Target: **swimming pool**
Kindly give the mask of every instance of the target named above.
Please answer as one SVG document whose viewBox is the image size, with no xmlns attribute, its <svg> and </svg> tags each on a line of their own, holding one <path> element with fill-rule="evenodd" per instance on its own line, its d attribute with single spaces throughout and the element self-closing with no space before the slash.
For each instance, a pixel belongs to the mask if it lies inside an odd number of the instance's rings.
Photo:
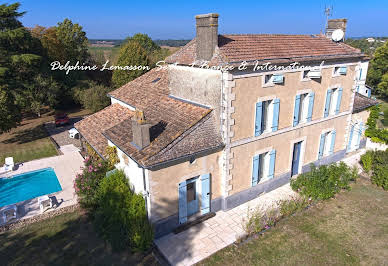
<svg viewBox="0 0 388 266">
<path fill-rule="evenodd" d="M 46 168 L 38 170 L 29 172 L 13 176 L 9 178 L 0 178 L 0 207 L 8 205 L 35 198 L 44 195 L 60 191 L 62 190 L 61 186 L 55 173 L 53 168 Z"/>
</svg>

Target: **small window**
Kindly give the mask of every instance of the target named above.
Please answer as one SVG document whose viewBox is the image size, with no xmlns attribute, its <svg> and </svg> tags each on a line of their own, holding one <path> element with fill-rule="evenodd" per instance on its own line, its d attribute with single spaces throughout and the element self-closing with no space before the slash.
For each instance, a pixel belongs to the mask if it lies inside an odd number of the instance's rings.
<svg viewBox="0 0 388 266">
<path fill-rule="evenodd" d="M 274 86 L 276 84 L 283 84 L 284 82 L 284 75 L 282 74 L 269 74 L 264 76 L 264 86 Z"/>
<path fill-rule="evenodd" d="M 310 80 L 309 75 L 308 77 L 309 70 L 304 70 L 302 74 L 302 80 Z"/>
<path fill-rule="evenodd" d="M 192 183 L 187 184 L 187 202 L 190 202 L 196 200 L 196 189 L 195 182 L 190 182 Z"/>
<path fill-rule="evenodd" d="M 347 71 L 347 67 L 335 67 L 334 70 L 334 76 L 346 75 Z"/>
<path fill-rule="evenodd" d="M 265 83 L 264 81 L 265 84 L 263 85 L 272 85 L 272 79 L 273 75 L 265 75 Z"/>
<path fill-rule="evenodd" d="M 191 163 L 189 164 L 194 164 L 196 162 L 196 158 L 193 156 L 191 157 L 189 162 Z"/>
</svg>

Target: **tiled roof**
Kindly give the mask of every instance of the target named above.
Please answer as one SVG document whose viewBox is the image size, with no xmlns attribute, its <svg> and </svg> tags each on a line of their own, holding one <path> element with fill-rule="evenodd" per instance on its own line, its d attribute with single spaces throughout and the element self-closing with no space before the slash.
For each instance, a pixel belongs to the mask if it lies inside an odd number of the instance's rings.
<svg viewBox="0 0 388 266">
<path fill-rule="evenodd" d="M 291 61 L 309 61 L 309 60 L 337 58 L 356 57 L 364 56 L 359 49 L 354 48 L 344 43 L 336 43 L 322 35 L 291 35 L 269 34 L 244 34 L 240 35 L 219 35 L 218 40 L 218 46 L 210 63 L 212 65 L 217 65 L 238 63 L 244 61 L 268 61 L 281 63 Z M 173 63 L 178 62 L 178 64 L 191 64 L 196 61 L 196 40 L 194 39 L 174 54 L 167 58 L 166 62 Z"/>
<path fill-rule="evenodd" d="M 121 149 L 125 153 L 140 164 L 147 167 L 151 162 L 151 157 L 153 163 L 174 159 L 172 155 L 168 156 L 153 158 L 169 145 L 174 142 L 189 131 L 203 119 L 207 117 L 211 110 L 202 106 L 178 100 L 169 96 L 168 83 L 168 74 L 167 70 L 153 69 L 133 81 L 110 93 L 109 95 L 144 112 L 145 117 L 152 125 L 150 130 L 151 134 L 151 144 L 140 150 L 139 150 L 131 144 L 132 139 L 131 116 L 127 116 L 118 123 L 111 123 L 109 119 L 103 119 L 104 127 L 103 131 L 94 132 L 93 130 L 86 135 L 81 132 L 87 141 L 92 140 L 97 138 L 106 143 L 108 139 Z M 209 139 L 208 146 L 197 146 L 196 151 L 213 147 L 213 143 L 218 144 L 220 137 L 219 131 L 210 131 L 208 126 L 204 128 L 206 135 Z M 179 145 L 181 151 L 176 156 L 191 152 L 194 147 L 189 142 L 184 145 Z M 105 110 L 98 112 L 98 117 L 106 115 L 99 113 Z M 93 128 L 91 125 L 87 128 Z"/>
<path fill-rule="evenodd" d="M 78 122 L 74 126 L 87 141 L 100 155 L 104 156 L 107 144 L 107 140 L 101 133 L 113 126 L 118 124 L 127 119 L 133 116 L 134 112 L 129 110 L 129 109 L 118 104 L 113 104 L 98 112 L 89 116 Z"/>
<path fill-rule="evenodd" d="M 356 113 L 366 109 L 369 107 L 373 106 L 378 104 L 379 103 L 375 100 L 365 96 L 361 94 L 356 92 L 354 100 L 353 109 L 353 113 Z"/>
</svg>

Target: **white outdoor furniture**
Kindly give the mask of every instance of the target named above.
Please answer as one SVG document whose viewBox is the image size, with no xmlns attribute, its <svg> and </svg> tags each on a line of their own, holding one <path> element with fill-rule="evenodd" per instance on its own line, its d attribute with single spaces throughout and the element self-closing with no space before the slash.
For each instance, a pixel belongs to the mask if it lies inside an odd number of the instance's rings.
<svg viewBox="0 0 388 266">
<path fill-rule="evenodd" d="M 12 219 L 16 219 L 17 217 L 17 206 L 15 205 L 9 205 L 1 210 L 1 216 L 4 224 L 5 223 L 6 223 Z"/>
<path fill-rule="evenodd" d="M 46 210 L 44 209 L 52 208 L 53 204 L 51 198 L 46 195 L 45 195 L 43 196 L 42 196 L 38 198 L 38 202 L 40 209 L 41 213 L 42 213 Z"/>
<path fill-rule="evenodd" d="M 75 139 L 73 138 L 77 138 L 77 134 L 79 134 L 78 130 L 74 128 L 73 128 L 68 131 L 69 133 L 69 137 Z"/>
<path fill-rule="evenodd" d="M 12 171 L 14 167 L 14 162 L 13 157 L 9 157 L 5 158 L 5 163 L 4 168 L 5 172 L 10 171 Z"/>
</svg>

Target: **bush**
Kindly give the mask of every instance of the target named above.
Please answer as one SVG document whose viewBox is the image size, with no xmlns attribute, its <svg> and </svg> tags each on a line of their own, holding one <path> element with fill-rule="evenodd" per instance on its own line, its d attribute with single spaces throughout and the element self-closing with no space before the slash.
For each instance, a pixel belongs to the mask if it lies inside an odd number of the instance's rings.
<svg viewBox="0 0 388 266">
<path fill-rule="evenodd" d="M 245 232 L 249 235 L 261 232 L 263 230 L 275 225 L 276 221 L 278 220 L 280 216 L 278 210 L 274 208 L 272 208 L 264 212 L 264 211 L 260 209 L 255 209 L 252 213 L 251 211 L 250 213 L 248 209 L 247 221 L 243 224 L 243 228 Z"/>
<path fill-rule="evenodd" d="M 373 152 L 372 173 L 371 181 L 378 186 L 382 187 L 384 190 L 388 190 L 388 149 L 384 151 L 375 151 Z"/>
<path fill-rule="evenodd" d="M 355 180 L 357 177 L 357 172 L 356 168 L 352 168 L 348 167 L 345 163 L 341 162 L 337 166 L 337 164 L 326 165 L 318 167 L 314 165 L 311 166 L 311 171 L 307 173 L 299 175 L 295 180 L 291 180 L 291 186 L 294 191 L 298 191 L 302 195 L 309 197 L 313 199 L 327 199 L 332 197 L 342 189 L 350 190 L 349 182 Z"/>
<path fill-rule="evenodd" d="M 133 193 L 123 172 L 118 170 L 117 172 L 103 179 L 98 190 L 97 195 L 98 201 L 97 208 L 95 212 L 95 225 L 98 232 L 102 238 L 109 242 L 114 250 L 122 250 L 127 247 L 130 247 L 134 250 L 145 250 L 149 248 L 153 239 L 153 231 L 147 217 L 144 198 L 140 195 Z"/>
<path fill-rule="evenodd" d="M 74 183 L 74 188 L 76 193 L 78 197 L 78 201 L 83 208 L 88 209 L 95 209 L 97 202 L 96 193 L 98 189 L 100 182 L 104 178 L 107 171 L 107 163 L 104 161 L 94 159 L 90 157 L 86 157 L 85 161 L 84 159 L 85 166 L 82 174 L 77 174 Z"/>
<path fill-rule="evenodd" d="M 384 110 L 384 115 L 383 124 L 384 126 L 388 126 L 388 108 Z"/>
<path fill-rule="evenodd" d="M 364 171 L 369 172 L 371 170 L 373 161 L 373 151 L 367 151 L 366 153 L 362 155 L 360 159 L 362 166 L 364 170 Z"/>
<path fill-rule="evenodd" d="M 388 130 L 386 129 L 378 129 L 377 126 L 377 119 L 379 118 L 380 106 L 377 105 L 370 108 L 370 114 L 367 121 L 367 128 L 365 131 L 365 136 L 369 137 L 374 142 L 379 143 L 383 143 L 388 144 Z"/>
<path fill-rule="evenodd" d="M 280 214 L 282 217 L 286 217 L 291 215 L 305 208 L 309 205 L 310 202 L 309 201 L 306 197 L 296 197 L 286 200 L 282 200 L 278 202 Z"/>
</svg>

